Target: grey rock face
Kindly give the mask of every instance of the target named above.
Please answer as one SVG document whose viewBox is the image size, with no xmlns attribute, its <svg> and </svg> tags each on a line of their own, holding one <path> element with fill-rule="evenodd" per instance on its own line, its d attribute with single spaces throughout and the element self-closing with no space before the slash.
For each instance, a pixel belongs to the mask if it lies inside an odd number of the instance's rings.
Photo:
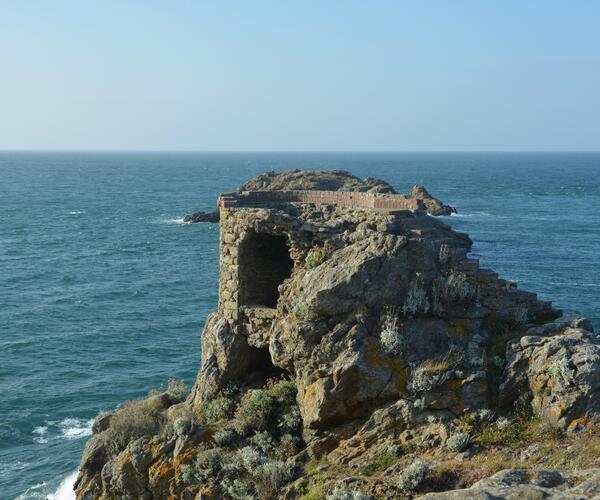
<svg viewBox="0 0 600 500">
<path fill-rule="evenodd" d="M 592 469 L 574 472 L 568 471 L 542 470 L 538 471 L 524 470 L 503 470 L 492 476 L 475 483 L 471 488 L 430 494 L 419 497 L 424 500 L 456 500 L 465 498 L 487 500 L 493 499 L 504 500 L 531 499 L 541 499 L 548 498 L 560 500 L 579 500 L 595 498 L 600 494 L 600 469 Z"/>
<path fill-rule="evenodd" d="M 581 328 L 572 328 L 568 327 L 561 331 L 555 332 L 550 336 L 525 336 L 509 345 L 507 351 L 507 365 L 503 382 L 500 389 L 500 405 L 508 406 L 519 394 L 530 392 L 532 396 L 532 406 L 537 414 L 564 429 L 576 430 L 578 426 L 584 425 L 590 417 L 598 416 L 600 407 L 600 336 Z"/>
</svg>

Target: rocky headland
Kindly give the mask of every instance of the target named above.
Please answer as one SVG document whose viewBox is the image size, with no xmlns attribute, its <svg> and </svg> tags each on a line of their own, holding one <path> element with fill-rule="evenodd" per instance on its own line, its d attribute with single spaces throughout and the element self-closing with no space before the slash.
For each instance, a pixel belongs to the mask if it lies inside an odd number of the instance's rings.
<svg viewBox="0 0 600 500">
<path fill-rule="evenodd" d="M 143 399 L 125 403 L 123 409 L 98 417 L 83 456 L 75 489 L 78 498 L 291 499 L 447 498 L 589 498 L 600 495 L 600 442 L 597 419 L 600 408 L 600 339 L 584 317 L 568 316 L 468 257 L 472 240 L 427 213 L 451 209 L 419 187 L 403 197 L 382 180 L 357 179 L 344 172 L 293 172 L 264 174 L 219 199 L 220 241 L 219 309 L 208 316 L 201 338 L 201 367 L 191 392 L 177 380 Z"/>
</svg>

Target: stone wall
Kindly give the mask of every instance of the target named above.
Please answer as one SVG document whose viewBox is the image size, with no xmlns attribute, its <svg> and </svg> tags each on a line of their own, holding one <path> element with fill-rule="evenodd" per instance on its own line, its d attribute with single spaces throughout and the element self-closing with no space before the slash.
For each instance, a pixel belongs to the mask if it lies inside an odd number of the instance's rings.
<svg viewBox="0 0 600 500">
<path fill-rule="evenodd" d="M 251 191 L 239 193 L 231 193 L 223 194 L 219 199 L 219 208 L 238 207 L 258 207 L 281 203 L 306 203 L 334 205 L 348 207 L 367 208 L 388 211 L 396 210 L 425 211 L 425 206 L 422 201 L 397 194 L 384 194 L 343 191 L 311 191 L 307 190 L 273 191 Z"/>
</svg>

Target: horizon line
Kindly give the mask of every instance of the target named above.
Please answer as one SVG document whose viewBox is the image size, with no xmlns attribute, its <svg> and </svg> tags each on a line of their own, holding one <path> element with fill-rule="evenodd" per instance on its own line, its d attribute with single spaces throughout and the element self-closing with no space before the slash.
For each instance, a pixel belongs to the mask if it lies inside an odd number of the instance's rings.
<svg viewBox="0 0 600 500">
<path fill-rule="evenodd" d="M 516 149 L 512 150 L 506 149 L 488 149 L 474 150 L 466 149 L 462 150 L 458 149 L 439 150 L 435 149 L 430 150 L 422 149 L 362 149 L 307 149 L 303 150 L 299 149 L 243 149 L 235 150 L 203 149 L 137 149 L 133 148 L 119 149 L 95 149 L 89 148 L 81 149 L 43 148 L 0 148 L 0 153 L 9 152 L 38 153 L 209 153 L 228 154 L 269 153 L 344 153 L 383 154 L 398 153 L 441 154 L 456 153 L 460 154 L 471 153 L 504 153 L 508 154 L 545 153 L 600 153 L 600 149 Z"/>
</svg>

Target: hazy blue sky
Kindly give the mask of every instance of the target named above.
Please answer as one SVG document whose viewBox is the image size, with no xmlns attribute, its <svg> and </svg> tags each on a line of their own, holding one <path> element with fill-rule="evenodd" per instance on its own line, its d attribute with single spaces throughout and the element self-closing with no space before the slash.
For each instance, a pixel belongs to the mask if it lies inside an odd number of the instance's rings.
<svg viewBox="0 0 600 500">
<path fill-rule="evenodd" d="M 0 1 L 0 148 L 24 149 L 321 150 L 483 150 L 600 149 L 600 1 L 460 1 L 244 1 Z"/>
</svg>

